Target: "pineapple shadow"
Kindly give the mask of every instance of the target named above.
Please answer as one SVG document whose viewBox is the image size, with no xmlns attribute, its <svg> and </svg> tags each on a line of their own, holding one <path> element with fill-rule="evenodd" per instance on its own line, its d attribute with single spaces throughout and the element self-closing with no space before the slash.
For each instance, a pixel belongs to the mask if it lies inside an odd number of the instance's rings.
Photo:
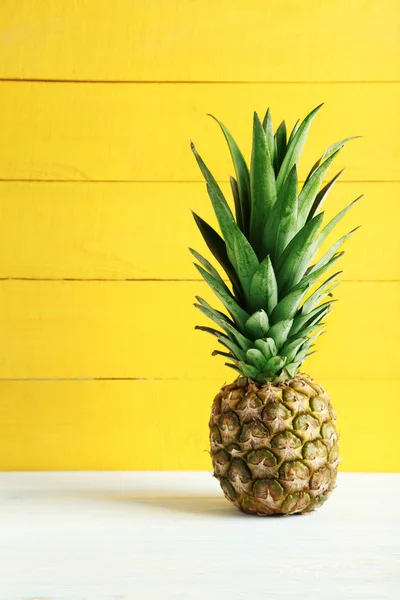
<svg viewBox="0 0 400 600">
<path fill-rule="evenodd" d="M 222 518 L 227 517 L 231 518 L 256 519 L 263 517 L 270 519 L 277 519 L 301 516 L 298 514 L 286 515 L 282 514 L 256 515 L 242 512 L 227 500 L 223 497 L 219 499 L 215 497 L 198 496 L 200 497 L 184 497 L 147 498 L 130 498 L 132 499 L 125 498 L 121 500 L 152 509 L 164 512 L 167 511 L 201 516 Z"/>
<path fill-rule="evenodd" d="M 227 517 L 246 517 L 241 513 L 223 497 L 218 497 L 214 495 L 171 495 L 170 489 L 164 496 L 160 489 L 156 496 L 149 493 L 148 495 L 142 492 L 137 496 L 133 493 L 109 493 L 102 491 L 97 494 L 91 492 L 90 497 L 111 504 L 119 504 L 124 505 L 125 509 L 130 506 L 134 510 L 136 509 L 163 513 L 167 512 L 201 516 L 222 518 Z"/>
<path fill-rule="evenodd" d="M 130 507 L 139 512 L 143 510 L 161 514 L 170 513 L 177 513 L 195 516 L 213 518 L 228 518 L 259 519 L 260 517 L 267 517 L 270 519 L 275 519 L 288 518 L 288 515 L 280 514 L 260 515 L 244 513 L 238 509 L 225 498 L 214 495 L 196 495 L 180 494 L 172 495 L 169 489 L 163 496 L 161 489 L 154 495 L 154 490 L 147 494 L 141 490 L 140 495 L 135 495 L 135 492 L 130 492 L 122 493 L 113 491 L 109 492 L 102 490 L 97 491 L 85 492 L 79 494 L 80 499 L 101 501 L 109 505 L 121 504 L 125 510 Z M 298 514 L 293 514 L 292 517 L 300 516 Z"/>
<path fill-rule="evenodd" d="M 140 492 L 131 491 L 107 490 L 103 488 L 88 490 L 56 490 L 36 492 L 32 494 L 36 499 L 41 498 L 46 501 L 50 498 L 54 501 L 66 502 L 88 504 L 96 503 L 97 508 L 101 503 L 107 511 L 112 508 L 113 512 L 119 506 L 123 512 L 132 510 L 132 514 L 147 516 L 149 512 L 154 512 L 154 516 L 170 513 L 177 513 L 210 518 L 218 518 L 247 517 L 222 496 L 212 495 L 199 495 L 184 493 L 171 494 L 171 490 L 166 490 L 164 494 L 162 489 L 148 491 L 141 489 Z"/>
<path fill-rule="evenodd" d="M 145 491 L 142 487 L 139 492 L 132 490 L 126 492 L 118 490 L 108 490 L 103 488 L 83 490 L 43 490 L 26 493 L 36 499 L 59 501 L 63 504 L 71 502 L 73 506 L 78 500 L 79 504 L 93 507 L 94 502 L 97 511 L 101 503 L 106 511 L 112 509 L 113 513 L 118 505 L 124 512 L 132 510 L 132 515 L 145 518 L 149 516 L 149 512 L 153 512 L 155 517 L 173 513 L 190 515 L 195 517 L 217 519 L 225 518 L 252 519 L 257 519 L 261 516 L 271 519 L 278 519 L 289 517 L 280 513 L 269 515 L 260 515 L 244 513 L 239 510 L 225 498 L 216 494 L 198 495 L 191 493 L 180 492 L 175 494 L 169 489 L 164 494 L 162 489 Z M 289 516 L 299 516 L 299 514 L 293 514 Z M 18 494 L 14 497 L 19 498 Z"/>
</svg>

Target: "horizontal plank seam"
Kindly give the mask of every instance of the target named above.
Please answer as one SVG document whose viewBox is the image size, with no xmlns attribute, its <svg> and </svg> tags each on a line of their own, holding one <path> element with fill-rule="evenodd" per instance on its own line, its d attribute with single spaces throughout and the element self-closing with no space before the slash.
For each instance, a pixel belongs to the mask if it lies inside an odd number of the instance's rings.
<svg viewBox="0 0 400 600">
<path fill-rule="evenodd" d="M 151 180 L 129 179 L 45 179 L 13 178 L 0 178 L 0 183 L 58 183 L 100 184 L 175 184 L 205 184 L 204 180 Z M 386 179 L 376 180 L 348 180 L 337 181 L 337 185 L 358 183 L 356 184 L 385 183 L 400 183 L 400 180 L 390 180 Z M 230 180 L 222 179 L 218 179 L 219 182 L 228 184 Z M 304 183 L 304 180 L 299 179 L 299 183 Z M 324 179 L 322 183 L 328 181 Z"/>
<path fill-rule="evenodd" d="M 73 79 L 51 78 L 32 78 L 4 77 L 0 79 L 0 83 L 24 83 L 79 84 L 106 84 L 143 85 L 150 84 L 173 85 L 196 85 L 200 84 L 215 85 L 275 85 L 279 84 L 286 85 L 361 85 L 369 84 L 373 85 L 380 84 L 399 84 L 400 80 L 351 80 L 347 81 L 343 80 L 329 81 L 312 80 L 308 81 L 302 80 L 269 80 L 186 80 L 156 80 L 102 79 Z"/>
<path fill-rule="evenodd" d="M 15 377 L 8 378 L 0 377 L 0 382 L 27 381 L 165 381 L 185 381 L 184 379 L 178 377 L 174 378 L 168 378 L 150 377 L 146 378 L 136 377 L 100 377 L 96 376 L 96 377 L 38 377 L 31 378 Z M 208 381 L 208 379 L 197 379 L 195 380 Z"/>
<path fill-rule="evenodd" d="M 64 382 L 68 381 L 81 382 L 106 381 L 144 381 L 148 382 L 157 381 L 179 381 L 183 382 L 202 381 L 217 382 L 225 380 L 223 375 L 219 378 L 186 378 L 186 379 L 178 377 L 174 378 L 150 377 L 69 377 L 42 377 L 30 378 L 14 377 L 8 378 L 0 377 L 0 382 Z M 326 381 L 393 381 L 398 381 L 398 379 L 381 378 L 364 378 L 356 377 L 351 379 L 339 378 L 325 378 Z"/>
<path fill-rule="evenodd" d="M 204 283 L 203 279 L 197 278 L 117 278 L 113 279 L 109 278 L 61 278 L 31 277 L 0 277 L 0 282 L 10 282 L 14 281 L 25 282 L 53 282 L 57 283 L 62 282 L 106 282 L 110 283 L 125 282 L 152 282 L 167 283 L 172 282 L 176 283 L 195 282 Z M 341 279 L 341 283 L 396 283 L 400 282 L 400 279 L 382 279 L 378 280 L 374 279 Z"/>
</svg>

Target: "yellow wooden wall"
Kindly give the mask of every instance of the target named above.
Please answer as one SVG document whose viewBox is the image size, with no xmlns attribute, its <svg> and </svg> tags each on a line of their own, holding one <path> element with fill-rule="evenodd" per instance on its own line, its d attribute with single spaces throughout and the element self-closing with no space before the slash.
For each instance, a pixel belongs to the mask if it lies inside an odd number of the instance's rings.
<svg viewBox="0 0 400 600">
<path fill-rule="evenodd" d="M 192 265 L 186 246 L 204 249 L 190 217 L 190 207 L 213 221 L 208 200 L 188 145 L 191 137 L 225 186 L 231 167 L 221 135 L 206 113 L 214 113 L 225 121 L 248 153 L 252 112 L 270 106 L 276 124 L 283 117 L 292 123 L 322 101 L 326 103 L 313 128 L 303 162 L 306 168 L 329 143 L 350 135 L 364 135 L 341 153 L 337 167 L 348 166 L 326 209 L 330 215 L 361 193 L 367 194 L 342 227 L 342 232 L 361 222 L 362 227 L 349 244 L 342 265 L 345 272 L 329 327 L 307 369 L 329 389 L 339 413 L 344 470 L 397 471 L 400 467 L 397 426 L 400 382 L 398 352 L 399 327 L 400 57 L 400 6 L 397 0 L 246 0 L 6 0 L 0 8 L 0 469 L 209 469 L 207 424 L 210 402 L 218 387 L 231 376 L 220 360 L 211 358 L 212 340 L 192 329 L 199 318 L 192 306 L 194 293 L 209 296 Z"/>
</svg>

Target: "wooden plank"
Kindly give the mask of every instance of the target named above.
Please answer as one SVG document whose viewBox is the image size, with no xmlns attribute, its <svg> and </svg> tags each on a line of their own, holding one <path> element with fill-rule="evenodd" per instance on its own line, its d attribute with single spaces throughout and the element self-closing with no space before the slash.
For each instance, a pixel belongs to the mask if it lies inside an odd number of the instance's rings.
<svg viewBox="0 0 400 600">
<path fill-rule="evenodd" d="M 341 154 L 336 164 L 337 169 L 347 165 L 344 180 L 400 180 L 400 136 L 392 134 L 399 126 L 400 84 L 314 85 L 301 86 L 294 84 L 209 84 L 189 85 L 157 84 L 139 85 L 15 83 L 1 82 L 0 87 L 0 129 L 2 133 L 0 152 L 0 179 L 76 180 L 199 181 L 201 176 L 189 147 L 189 138 L 193 139 L 217 178 L 228 180 L 228 175 L 232 170 L 228 151 L 218 126 L 205 113 L 215 114 L 230 127 L 247 157 L 250 152 L 252 114 L 254 109 L 263 112 L 267 106 L 271 107 L 276 126 L 283 117 L 291 125 L 322 101 L 326 102 L 311 132 L 300 172 L 301 178 L 329 144 L 350 135 L 364 135 L 364 139 L 352 142 Z M 384 107 L 377 118 L 376 107 Z"/>
<path fill-rule="evenodd" d="M 337 488 L 322 509 L 306 517 L 258 519 L 240 514 L 224 497 L 217 481 L 207 472 L 87 472 L 23 473 L 4 473 L 0 475 L 2 540 L 0 548 L 0 594 L 4 600 L 159 600 L 204 600 L 256 598 L 267 587 L 270 598 L 290 600 L 397 600 L 399 595 L 399 578 L 398 541 L 400 537 L 400 521 L 397 503 L 389 500 L 400 496 L 400 474 L 340 473 Z M 244 539 L 252 540 L 245 547 Z"/>
<path fill-rule="evenodd" d="M 378 81 L 400 79 L 400 49 L 398 32 L 399 6 L 395 0 L 373 2 L 338 0 L 334 2 L 321 2 L 288 0 L 284 3 L 277 1 L 254 0 L 244 3 L 239 0 L 229 0 L 192 2 L 153 0 L 117 1 L 111 9 L 108 0 L 87 0 L 83 2 L 57 2 L 46 0 L 33 4 L 27 0 L 6 2 L 2 9 L 0 36 L 2 58 L 0 77 L 60 79 L 211 81 Z"/>
<path fill-rule="evenodd" d="M 211 469 L 208 451 L 208 419 L 212 399 L 223 382 L 223 378 L 211 381 L 52 381 L 0 382 L 0 392 L 2 399 L 2 418 L 0 422 L 0 470 L 151 469 L 156 470 Z M 377 427 L 376 398 L 381 398 L 385 416 L 396 413 L 398 381 L 324 380 L 323 384 L 330 394 L 338 414 L 341 437 L 341 469 L 347 471 L 395 471 L 400 469 L 400 457 L 397 451 L 396 419 L 381 419 L 381 426 Z"/>
<path fill-rule="evenodd" d="M 211 336 L 194 330 L 195 324 L 208 322 L 192 305 L 195 295 L 201 295 L 218 307 L 211 292 L 202 282 L 91 282 L 1 281 L 0 286 L 0 378 L 76 377 L 81 378 L 110 377 L 206 379 L 211 378 L 230 379 L 232 375 L 223 364 L 223 360 L 209 355 L 217 345 Z M 397 348 L 400 331 L 398 308 L 400 304 L 400 284 L 382 282 L 346 283 L 342 284 L 335 296 L 340 299 L 328 322 L 328 333 L 318 343 L 318 353 L 310 358 L 306 368 L 318 379 L 390 379 L 398 371 Z"/>
<path fill-rule="evenodd" d="M 127 183 L 121 184 L 81 183 L 36 183 L 2 182 L 0 186 L 0 277 L 47 278 L 88 278 L 117 279 L 134 278 L 185 279 L 198 277 L 187 249 L 190 245 L 210 257 L 190 213 L 191 208 L 216 225 L 204 183 Z M 361 193 L 365 191 L 366 197 L 342 222 L 332 236 L 331 243 L 361 223 L 362 227 L 350 243 L 341 266 L 346 280 L 371 280 L 400 279 L 398 222 L 400 217 L 399 203 L 400 183 L 339 183 L 326 204 L 326 221 Z M 230 192 L 225 185 L 227 196 Z"/>
</svg>

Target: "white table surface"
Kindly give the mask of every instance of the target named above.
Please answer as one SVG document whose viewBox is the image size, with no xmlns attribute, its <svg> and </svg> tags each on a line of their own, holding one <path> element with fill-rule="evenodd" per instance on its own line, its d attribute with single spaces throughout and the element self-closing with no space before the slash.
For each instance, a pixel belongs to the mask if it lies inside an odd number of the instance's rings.
<svg viewBox="0 0 400 600">
<path fill-rule="evenodd" d="M 316 512 L 303 516 L 261 518 L 243 515 L 235 510 L 223 497 L 217 482 L 206 472 L 52 472 L 46 473 L 0 473 L 0 598 L 6 600 L 237 600 L 241 599 L 302 600 L 400 600 L 400 474 L 341 474 L 337 488 L 324 506 Z"/>
</svg>

